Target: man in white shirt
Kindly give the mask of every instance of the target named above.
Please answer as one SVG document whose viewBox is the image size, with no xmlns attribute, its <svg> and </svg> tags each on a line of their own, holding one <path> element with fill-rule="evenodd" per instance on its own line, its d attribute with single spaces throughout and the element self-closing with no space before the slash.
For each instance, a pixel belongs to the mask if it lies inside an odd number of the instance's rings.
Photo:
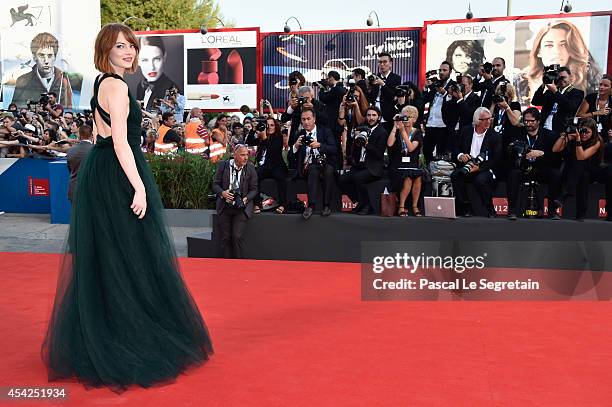
<svg viewBox="0 0 612 407">
<path fill-rule="evenodd" d="M 495 172 L 502 158 L 502 149 L 501 136 L 490 128 L 492 120 L 492 114 L 487 108 L 479 107 L 475 112 L 473 118 L 473 127 L 465 127 L 461 130 L 459 144 L 452 155 L 457 161 L 458 167 L 451 175 L 451 179 L 456 198 L 457 212 L 466 217 L 473 216 L 473 211 L 466 190 L 466 183 L 471 182 L 479 193 L 482 205 L 486 209 L 488 217 L 496 217 L 492 199 L 495 182 Z"/>
</svg>

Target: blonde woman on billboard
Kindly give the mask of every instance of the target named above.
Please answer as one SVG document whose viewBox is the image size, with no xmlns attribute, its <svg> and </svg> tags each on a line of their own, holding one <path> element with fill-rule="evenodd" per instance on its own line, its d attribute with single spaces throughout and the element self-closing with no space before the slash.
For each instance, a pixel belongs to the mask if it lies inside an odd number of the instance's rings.
<svg viewBox="0 0 612 407">
<path fill-rule="evenodd" d="M 573 87 L 587 92 L 596 90 L 601 75 L 601 71 L 594 60 L 580 31 L 574 24 L 567 20 L 558 20 L 549 23 L 540 30 L 534 40 L 530 55 L 530 62 L 524 74 L 528 91 L 520 94 L 529 95 L 529 101 L 537 89 L 542 83 L 543 74 L 546 67 L 555 64 L 569 68 L 573 75 Z"/>
</svg>

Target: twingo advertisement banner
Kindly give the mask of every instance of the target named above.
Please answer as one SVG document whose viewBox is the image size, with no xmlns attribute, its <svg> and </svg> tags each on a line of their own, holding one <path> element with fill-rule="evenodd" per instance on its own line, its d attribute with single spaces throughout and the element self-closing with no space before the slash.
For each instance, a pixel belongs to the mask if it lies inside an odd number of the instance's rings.
<svg viewBox="0 0 612 407">
<path fill-rule="evenodd" d="M 94 42 L 100 27 L 100 0 L 1 0 L 0 5 L 0 59 L 1 107 L 6 110 L 12 102 L 19 107 L 26 106 L 30 100 L 30 106 L 34 107 L 41 97 L 41 93 L 54 92 L 58 93 L 58 102 L 68 109 L 88 109 L 93 90 L 93 83 L 96 73 L 93 63 Z"/>
<path fill-rule="evenodd" d="M 299 70 L 304 76 L 308 85 L 322 79 L 330 71 L 337 71 L 344 81 L 356 67 L 363 69 L 367 75 L 378 73 L 377 62 L 377 55 L 382 52 L 387 52 L 393 56 L 392 71 L 400 75 L 403 82 L 410 81 L 418 83 L 420 28 L 398 28 L 389 29 L 313 32 L 279 33 L 263 33 L 263 97 L 269 100 L 275 109 L 286 109 L 289 93 L 288 73 Z"/>
<path fill-rule="evenodd" d="M 142 102 L 147 110 L 154 110 L 171 86 L 176 85 L 180 94 L 186 96 L 186 109 L 197 107 L 210 111 L 228 111 L 239 110 L 242 105 L 257 106 L 257 79 L 260 66 L 257 48 L 258 28 L 231 29 L 211 30 L 203 36 L 199 30 L 181 31 L 149 31 L 137 33 L 141 49 L 139 56 L 139 69 L 133 75 L 125 75 L 130 91 Z"/>
<path fill-rule="evenodd" d="M 456 74 L 469 74 L 474 77 L 479 73 L 479 65 L 485 62 L 490 62 L 496 57 L 504 58 L 506 66 L 504 75 L 514 87 L 517 99 L 523 107 L 528 106 L 534 93 L 542 83 L 544 68 L 554 64 L 569 67 L 572 73 L 574 87 L 584 90 L 586 94 L 597 91 L 599 81 L 608 68 L 610 33 L 610 13 L 582 13 L 555 15 L 497 18 L 473 20 L 439 21 L 425 22 L 426 40 L 426 71 L 438 69 L 441 62 L 446 60 L 454 65 L 453 79 Z"/>
</svg>

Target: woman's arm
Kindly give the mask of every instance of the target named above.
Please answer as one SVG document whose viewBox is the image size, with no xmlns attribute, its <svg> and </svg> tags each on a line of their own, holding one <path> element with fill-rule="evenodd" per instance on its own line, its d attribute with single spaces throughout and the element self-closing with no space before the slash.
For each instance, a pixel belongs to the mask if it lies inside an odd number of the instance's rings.
<svg viewBox="0 0 612 407">
<path fill-rule="evenodd" d="M 587 113 L 588 109 L 589 109 L 589 105 L 586 99 L 584 99 L 581 104 L 578 110 L 577 116 L 581 118 L 586 118 L 593 117 L 593 113 Z"/>
<path fill-rule="evenodd" d="M 352 106 L 353 108 L 353 112 L 355 116 L 355 119 L 358 125 L 363 125 L 365 121 L 365 117 L 364 113 L 362 113 L 360 108 L 356 101 Z"/>
<path fill-rule="evenodd" d="M 133 202 L 131 208 L 136 215 L 141 219 L 145 216 L 147 204 L 145 188 L 137 169 L 134 156 L 127 140 L 127 119 L 129 107 L 128 89 L 127 84 L 118 79 L 110 78 L 101 85 L 102 94 L 104 95 L 103 100 L 108 107 L 107 111 L 109 112 L 111 120 L 111 132 L 113 139 L 114 150 L 120 164 L 128 179 L 135 191 Z"/>
<path fill-rule="evenodd" d="M 576 145 L 576 156 L 577 160 L 586 160 L 592 157 L 597 151 L 600 148 L 599 139 L 595 144 L 589 147 L 585 150 L 582 145 Z"/>
<path fill-rule="evenodd" d="M 553 146 L 552 151 L 555 153 L 559 153 L 561 152 L 566 148 L 568 140 L 568 135 L 564 133 L 561 133 L 561 136 L 556 140 L 554 145 Z"/>
</svg>

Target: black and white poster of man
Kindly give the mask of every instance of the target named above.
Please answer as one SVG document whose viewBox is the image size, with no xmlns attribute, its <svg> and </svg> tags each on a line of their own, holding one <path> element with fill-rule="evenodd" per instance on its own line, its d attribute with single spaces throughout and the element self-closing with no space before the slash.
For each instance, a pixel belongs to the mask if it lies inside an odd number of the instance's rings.
<svg viewBox="0 0 612 407">
<path fill-rule="evenodd" d="M 88 108 L 92 85 L 95 74 L 93 67 L 93 49 L 91 45 L 95 39 L 96 29 L 100 25 L 99 0 L 36 0 L 27 2 L 11 0 L 0 3 L 0 58 L 2 62 L 2 103 L 4 108 L 13 102 L 19 107 L 36 105 L 42 94 L 53 92 L 57 93 L 57 102 L 66 108 L 79 110 Z M 88 13 L 80 13 L 86 9 Z"/>
</svg>

